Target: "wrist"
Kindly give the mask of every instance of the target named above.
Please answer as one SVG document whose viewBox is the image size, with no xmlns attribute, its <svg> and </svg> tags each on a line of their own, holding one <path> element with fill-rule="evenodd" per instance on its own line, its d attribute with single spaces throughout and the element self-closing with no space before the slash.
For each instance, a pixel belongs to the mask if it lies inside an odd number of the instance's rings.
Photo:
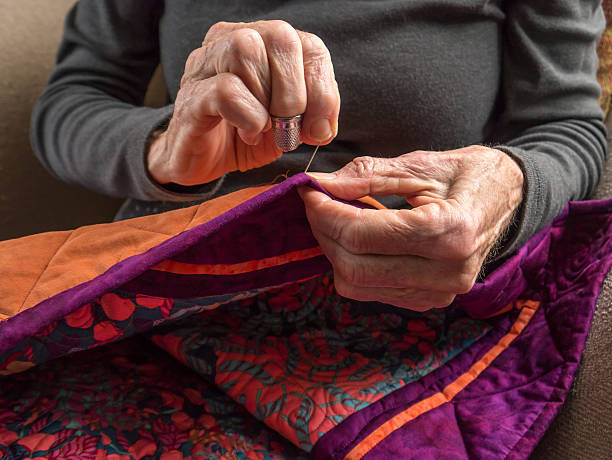
<svg viewBox="0 0 612 460">
<path fill-rule="evenodd" d="M 525 175 L 520 162 L 510 154 L 504 150 L 495 148 L 501 155 L 503 167 L 499 168 L 503 171 L 504 179 L 508 186 L 507 195 L 510 211 L 504 220 L 497 238 L 493 246 L 486 257 L 485 263 L 489 263 L 497 258 L 504 253 L 506 248 L 516 237 L 517 230 L 523 214 L 523 205 L 526 194 L 526 184 Z"/>
<path fill-rule="evenodd" d="M 165 184 L 169 182 L 165 168 L 167 161 L 166 159 L 167 141 L 166 129 L 156 129 L 151 135 L 148 143 L 146 155 L 146 166 L 148 174 L 153 180 L 159 184 Z"/>
<path fill-rule="evenodd" d="M 520 161 L 507 152 L 496 148 L 495 150 L 499 152 L 501 160 L 500 169 L 504 177 L 504 181 L 508 187 L 508 202 L 515 211 L 519 208 L 524 198 L 526 185 L 525 176 Z"/>
</svg>

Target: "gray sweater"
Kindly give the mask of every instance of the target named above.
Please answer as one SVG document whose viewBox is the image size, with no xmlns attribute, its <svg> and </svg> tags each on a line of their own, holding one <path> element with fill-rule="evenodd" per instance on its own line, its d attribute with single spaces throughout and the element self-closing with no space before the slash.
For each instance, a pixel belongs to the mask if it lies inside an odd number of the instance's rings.
<svg viewBox="0 0 612 460">
<path fill-rule="evenodd" d="M 251 21 L 263 19 L 284 19 L 295 27 L 319 35 L 330 49 L 342 100 L 338 137 L 319 153 L 310 170 L 333 171 L 359 155 L 393 156 L 418 149 L 443 150 L 474 144 L 494 145 L 510 154 L 521 164 L 526 180 L 526 192 L 520 215 L 502 254 L 509 254 L 552 219 L 568 201 L 586 198 L 597 184 L 607 148 L 603 116 L 597 103 L 600 89 L 596 79 L 596 45 L 605 23 L 599 0 L 256 0 L 171 0 L 80 0 L 68 15 L 56 66 L 32 116 L 31 141 L 41 162 L 58 177 L 105 194 L 128 198 L 116 218 L 125 218 L 169 210 L 246 187 L 270 182 L 280 174 L 302 172 L 313 147 L 303 146 L 267 166 L 246 172 L 232 172 L 213 182 L 194 187 L 155 184 L 145 169 L 145 153 L 151 132 L 169 120 L 188 53 L 199 46 L 209 26 L 219 21 Z M 161 63 L 167 84 L 169 105 L 159 109 L 141 107 L 152 72 Z M 403 200 L 390 196 L 384 204 L 399 207 Z"/>
</svg>

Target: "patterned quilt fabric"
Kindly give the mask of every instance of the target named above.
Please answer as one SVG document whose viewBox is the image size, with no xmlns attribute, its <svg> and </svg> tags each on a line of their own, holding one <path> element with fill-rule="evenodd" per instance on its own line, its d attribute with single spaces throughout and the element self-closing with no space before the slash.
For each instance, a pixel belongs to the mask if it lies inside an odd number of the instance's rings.
<svg viewBox="0 0 612 460">
<path fill-rule="evenodd" d="M 422 314 L 400 310 L 380 304 L 348 301 L 334 293 L 331 277 L 327 276 L 275 289 L 167 325 L 149 335 L 154 343 L 141 337 L 58 360 L 8 380 L 0 398 L 0 445 L 6 458 L 123 458 L 244 458 L 297 458 L 304 455 L 322 435 L 357 411 L 397 389 L 432 372 L 491 329 L 486 321 L 471 319 L 458 309 L 436 310 Z M 142 297 L 135 302 L 115 294 L 107 294 L 69 316 L 39 337 L 52 349 L 60 337 L 75 338 L 74 329 L 86 337 L 99 335 L 95 325 L 112 324 L 115 331 L 130 329 L 116 311 L 134 311 L 134 304 L 146 304 Z M 149 300 L 149 310 L 172 310 L 170 302 Z"/>
<path fill-rule="evenodd" d="M 576 372 L 599 287 L 612 262 L 612 200 L 571 204 L 557 219 L 469 293 L 458 297 L 452 307 L 420 314 L 379 304 L 350 301 L 335 294 L 328 264 L 309 231 L 296 187 L 315 184 L 302 174 L 268 190 L 250 191 L 191 210 L 61 234 L 42 235 L 0 244 L 0 257 L 25 249 L 46 255 L 39 261 L 31 257 L 9 284 L 10 264 L 1 266 L 0 298 L 16 303 L 0 304 L 0 344 L 0 458 L 178 459 L 183 458 L 380 458 L 527 458 L 558 410 Z M 92 249 L 92 236 L 100 243 Z"/>
<path fill-rule="evenodd" d="M 257 418 L 307 452 L 326 433 L 350 415 L 398 389 L 438 368 L 487 332 L 490 327 L 486 322 L 469 318 L 458 309 L 434 310 L 421 315 L 379 304 L 348 301 L 335 294 L 329 276 L 273 290 L 239 303 L 233 303 L 214 311 L 207 312 L 155 332 L 153 341 L 230 396 Z"/>
<path fill-rule="evenodd" d="M 97 459 L 119 460 L 160 458 L 165 460 L 222 458 L 235 459 L 264 459 L 305 458 L 304 454 L 281 437 L 261 424 L 227 396 L 143 338 L 133 338 L 112 345 L 62 358 L 43 365 L 35 371 L 19 374 L 3 382 L 0 397 L 0 459 L 56 459 L 60 460 Z"/>
</svg>

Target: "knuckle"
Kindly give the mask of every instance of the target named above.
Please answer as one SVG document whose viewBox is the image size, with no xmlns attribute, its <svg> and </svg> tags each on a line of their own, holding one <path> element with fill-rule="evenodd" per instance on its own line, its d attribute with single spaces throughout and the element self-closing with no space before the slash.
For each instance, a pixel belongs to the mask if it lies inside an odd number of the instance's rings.
<svg viewBox="0 0 612 460">
<path fill-rule="evenodd" d="M 302 41 L 307 45 L 303 47 L 303 52 L 305 64 L 308 63 L 312 65 L 317 65 L 322 66 L 331 62 L 331 56 L 329 51 L 323 41 L 318 36 L 309 33 L 305 33 L 304 36 L 306 39 Z"/>
<path fill-rule="evenodd" d="M 227 23 L 223 21 L 219 21 L 211 26 L 208 31 L 209 34 L 213 34 L 217 33 L 221 30 L 226 27 Z"/>
<path fill-rule="evenodd" d="M 197 48 L 193 50 L 192 50 L 188 56 L 186 62 L 186 67 L 194 64 L 199 61 L 200 55 L 202 52 L 202 48 Z"/>
<path fill-rule="evenodd" d="M 338 104 L 339 100 L 339 96 L 335 89 L 335 86 L 328 91 L 325 91 L 319 94 L 317 99 L 317 103 L 322 107 L 327 108 L 334 108 L 333 113 L 336 114 L 339 109 Z"/>
<path fill-rule="evenodd" d="M 224 100 L 231 100 L 239 95 L 240 85 L 241 87 L 241 81 L 239 77 L 233 74 L 228 73 L 224 73 L 219 75 L 216 87 L 219 97 Z"/>
<path fill-rule="evenodd" d="M 202 48 L 197 48 L 191 51 L 186 60 L 184 72 L 180 83 L 182 87 L 185 84 L 194 77 L 197 73 L 201 65 L 203 59 L 203 55 L 204 51 Z"/>
<path fill-rule="evenodd" d="M 231 54 L 240 60 L 258 60 L 262 55 L 261 51 L 264 45 L 261 36 L 255 30 L 248 28 L 242 28 L 234 31 L 229 35 Z"/>
<path fill-rule="evenodd" d="M 211 37 L 215 37 L 219 35 L 224 33 L 229 27 L 231 23 L 223 21 L 221 21 L 212 25 L 209 29 L 204 39 L 205 43 L 208 39 L 209 41 Z"/>
<path fill-rule="evenodd" d="M 458 232 L 462 235 L 469 239 L 473 239 L 475 235 L 476 237 L 477 231 L 477 225 L 474 218 L 468 214 L 462 214 L 458 219 L 457 228 Z"/>
<path fill-rule="evenodd" d="M 276 98 L 275 101 L 280 110 L 284 113 L 294 113 L 296 114 L 304 112 L 307 105 L 307 96 L 305 92 L 293 92 L 291 93 L 286 93 L 280 98 Z"/>
<path fill-rule="evenodd" d="M 452 246 L 448 244 L 448 253 L 451 259 L 459 261 L 460 260 L 467 260 L 473 253 L 471 247 L 471 243 L 468 241 L 461 241 L 457 240 L 456 242 L 452 243 Z"/>
<path fill-rule="evenodd" d="M 431 238 L 438 239 L 446 234 L 446 227 L 438 207 L 436 206 L 431 206 L 426 209 L 424 207 L 420 209 L 420 212 L 412 216 L 412 219 L 424 235 L 427 235 Z"/>
<path fill-rule="evenodd" d="M 294 49 L 298 47 L 299 41 L 299 37 L 296 30 L 287 22 L 282 20 L 272 20 L 268 21 L 269 33 L 273 46 L 283 48 L 290 48 Z"/>
<path fill-rule="evenodd" d="M 444 284 L 446 293 L 459 294 L 464 294 L 470 291 L 473 287 L 480 271 L 480 263 L 477 257 L 471 257 L 454 264 L 453 267 L 446 271 L 444 278 L 446 281 Z"/>
<path fill-rule="evenodd" d="M 375 176 L 377 168 L 377 162 L 375 158 L 367 156 L 357 157 L 351 161 L 351 165 L 358 177 L 369 178 Z"/>
<path fill-rule="evenodd" d="M 479 242 L 477 227 L 477 225 L 473 217 L 465 214 L 457 218 L 457 222 L 455 226 L 455 237 L 458 244 L 456 244 L 456 257 L 463 259 L 468 259 L 477 251 Z"/>
<path fill-rule="evenodd" d="M 479 239 L 476 224 L 473 217 L 467 212 L 462 213 L 455 210 L 450 210 L 443 207 L 431 207 L 423 217 L 422 228 L 435 238 L 438 242 L 439 247 L 449 260 L 462 261 L 468 261 L 477 250 L 479 243 Z"/>
</svg>

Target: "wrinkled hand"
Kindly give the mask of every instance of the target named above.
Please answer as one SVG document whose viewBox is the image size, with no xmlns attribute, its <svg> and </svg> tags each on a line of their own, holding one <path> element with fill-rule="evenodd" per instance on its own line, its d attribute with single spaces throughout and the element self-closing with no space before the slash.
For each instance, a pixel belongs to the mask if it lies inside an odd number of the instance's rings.
<svg viewBox="0 0 612 460">
<path fill-rule="evenodd" d="M 282 153 L 274 144 L 271 128 L 270 115 L 286 117 L 304 114 L 301 141 L 310 144 L 329 143 L 337 133 L 337 128 L 340 99 L 329 52 L 320 38 L 312 34 L 296 30 L 284 21 L 260 21 L 252 23 L 217 23 L 208 31 L 201 47 L 192 52 L 188 58 L 169 127 L 151 142 L 147 157 L 147 167 L 152 177 L 159 183 L 173 182 L 184 185 L 195 185 L 209 182 L 230 171 L 245 170 L 262 166 L 277 159 Z"/>
<path fill-rule="evenodd" d="M 480 146 L 472 146 L 457 150 L 442 152 L 414 152 L 390 159 L 366 157 L 358 158 L 333 174 L 312 174 L 323 187 L 338 198 L 352 200 L 365 196 L 399 195 L 405 197 L 413 209 L 387 210 L 359 209 L 332 199 L 308 186 L 300 189 L 313 234 L 333 266 L 336 290 L 345 297 L 365 301 L 378 301 L 419 311 L 448 306 L 457 294 L 468 292 L 475 282 L 485 258 L 511 220 L 522 199 L 523 174 L 516 162 L 502 151 Z"/>
</svg>

